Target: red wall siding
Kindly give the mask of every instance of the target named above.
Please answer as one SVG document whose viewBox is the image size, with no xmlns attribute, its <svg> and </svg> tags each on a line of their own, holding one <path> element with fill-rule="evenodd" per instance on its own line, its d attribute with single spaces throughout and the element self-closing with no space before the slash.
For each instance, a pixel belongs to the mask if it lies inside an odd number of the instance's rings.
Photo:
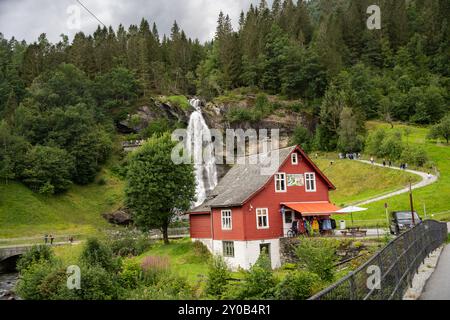
<svg viewBox="0 0 450 320">
<path fill-rule="evenodd" d="M 190 234 L 191 238 L 202 239 L 210 239 L 211 237 L 211 225 L 210 214 L 191 214 L 190 217 Z"/>
<path fill-rule="evenodd" d="M 244 221 L 242 212 L 242 208 L 238 207 L 231 208 L 226 208 L 232 210 L 232 230 L 222 230 L 221 211 L 226 209 L 224 208 L 213 208 L 213 225 L 214 233 L 213 237 L 217 240 L 240 240 L 244 239 L 244 226 L 245 222 Z"/>
<path fill-rule="evenodd" d="M 275 182 L 273 176 L 267 185 L 260 192 L 256 194 L 241 208 L 233 208 L 233 231 L 221 231 L 220 210 L 214 208 L 214 239 L 223 240 L 250 240 L 271 239 L 278 238 L 283 236 L 283 220 L 280 211 L 280 203 L 285 202 L 329 201 L 328 191 L 328 185 L 316 171 L 316 192 L 305 192 L 305 186 L 293 187 L 287 187 L 287 192 L 279 193 L 275 192 Z M 291 165 L 291 158 L 289 157 L 285 164 L 278 171 L 288 174 L 303 174 L 306 172 L 315 172 L 314 168 L 299 155 L 299 165 Z M 265 208 L 269 209 L 269 229 L 256 229 L 256 208 Z"/>
</svg>

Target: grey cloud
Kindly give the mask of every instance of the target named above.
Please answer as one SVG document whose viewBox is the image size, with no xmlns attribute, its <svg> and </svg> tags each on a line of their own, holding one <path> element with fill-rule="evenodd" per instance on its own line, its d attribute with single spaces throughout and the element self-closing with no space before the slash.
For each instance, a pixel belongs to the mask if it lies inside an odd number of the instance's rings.
<svg viewBox="0 0 450 320">
<path fill-rule="evenodd" d="M 188 36 L 205 41 L 210 39 L 214 34 L 218 15 L 221 10 L 230 15 L 236 27 L 241 10 L 247 10 L 251 3 L 256 4 L 260 1 L 258 0 L 130 0 L 80 0 L 107 26 L 112 25 L 115 29 L 121 22 L 126 28 L 131 24 L 138 24 L 143 16 L 151 23 L 156 22 L 158 26 L 160 34 L 169 33 L 174 20 L 184 29 Z M 72 39 L 76 32 L 81 31 L 88 33 L 92 33 L 99 23 L 74 0 L 0 0 L 0 31 L 5 37 L 9 38 L 13 36 L 20 40 L 24 39 L 30 42 L 35 41 L 41 33 L 46 33 L 50 41 L 58 41 L 60 34 L 64 33 Z M 67 11 L 69 7 L 74 5 L 81 7 L 81 30 L 70 30 L 67 24 L 70 16 Z"/>
</svg>

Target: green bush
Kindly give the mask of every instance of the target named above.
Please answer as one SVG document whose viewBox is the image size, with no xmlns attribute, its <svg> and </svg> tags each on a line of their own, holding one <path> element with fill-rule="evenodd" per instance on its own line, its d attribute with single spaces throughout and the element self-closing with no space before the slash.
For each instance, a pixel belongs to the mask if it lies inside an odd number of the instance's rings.
<svg viewBox="0 0 450 320">
<path fill-rule="evenodd" d="M 188 100 L 185 96 L 180 95 L 178 96 L 170 96 L 166 98 L 164 102 L 169 102 L 173 105 L 179 107 L 184 110 L 185 110 L 189 109 L 190 105 L 189 101 Z"/>
<path fill-rule="evenodd" d="M 224 296 L 225 299 L 250 300 L 273 299 L 275 292 L 275 288 L 277 284 L 271 268 L 271 263 L 267 254 L 263 252 L 260 256 L 255 264 L 246 272 L 242 282 L 235 286 L 229 286 L 225 295 Z"/>
<path fill-rule="evenodd" d="M 121 289 L 119 286 L 120 281 L 118 281 L 116 274 L 104 269 L 98 265 L 81 266 L 81 289 L 74 291 L 76 297 L 82 300 L 111 300 L 118 299 L 121 293 Z"/>
<path fill-rule="evenodd" d="M 299 263 L 309 271 L 318 275 L 323 281 L 330 282 L 334 279 L 335 268 L 334 266 L 337 261 L 336 246 L 333 241 L 325 239 L 317 239 L 303 238 L 295 251 L 299 259 Z"/>
<path fill-rule="evenodd" d="M 124 288 L 135 288 L 139 285 L 143 278 L 143 270 L 140 264 L 136 260 L 128 259 L 123 262 L 121 270 L 119 273 L 119 279 L 120 285 Z"/>
<path fill-rule="evenodd" d="M 320 287 L 321 282 L 320 278 L 317 274 L 309 272 L 303 271 L 298 271 L 294 272 L 290 272 L 277 286 L 275 295 L 276 299 L 283 300 L 305 300 L 312 296 Z"/>
<path fill-rule="evenodd" d="M 191 300 L 195 298 L 194 289 L 190 286 L 188 282 L 185 278 L 174 275 L 167 274 L 160 278 L 158 282 L 153 285 L 149 286 L 143 285 L 132 291 L 127 292 L 125 298 L 132 300 Z"/>
<path fill-rule="evenodd" d="M 41 290 L 41 286 L 45 279 L 51 274 L 55 271 L 55 267 L 53 263 L 43 260 L 38 261 L 34 261 L 29 265 L 27 267 L 20 270 L 20 277 L 16 287 L 16 291 L 19 296 L 23 299 L 28 300 L 43 300 L 51 298 Z"/>
<path fill-rule="evenodd" d="M 21 272 L 32 266 L 35 263 L 47 262 L 52 264 L 55 260 L 55 256 L 51 247 L 43 245 L 34 246 L 28 251 L 21 256 L 17 263 L 17 271 Z"/>
<path fill-rule="evenodd" d="M 133 256 L 137 256 L 143 253 L 149 249 L 151 245 L 150 239 L 144 234 L 138 231 L 131 231 L 125 230 L 115 234 L 111 235 L 108 240 L 107 244 L 111 249 L 114 255 L 124 257 Z"/>
<path fill-rule="evenodd" d="M 86 266 L 95 267 L 99 267 L 104 269 L 109 272 L 116 272 L 119 268 L 119 260 L 114 258 L 111 249 L 106 245 L 94 238 L 91 238 L 87 240 L 80 257 L 80 262 L 84 263 Z"/>
<path fill-rule="evenodd" d="M 425 150 L 422 147 L 418 146 L 409 146 L 405 148 L 404 148 L 402 152 L 401 159 L 403 162 L 415 165 L 421 167 L 422 167 L 427 163 L 429 159 L 427 154 Z"/>
<path fill-rule="evenodd" d="M 206 285 L 206 294 L 219 298 L 220 298 L 225 291 L 228 281 L 230 277 L 230 271 L 228 266 L 226 262 L 222 256 L 217 255 L 212 258 L 210 262 Z"/>
</svg>

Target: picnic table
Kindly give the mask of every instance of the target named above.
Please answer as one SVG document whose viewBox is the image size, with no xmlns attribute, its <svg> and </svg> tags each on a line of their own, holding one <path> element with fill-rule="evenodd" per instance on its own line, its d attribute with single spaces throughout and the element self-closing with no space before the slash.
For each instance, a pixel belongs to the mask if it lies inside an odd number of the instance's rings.
<svg viewBox="0 0 450 320">
<path fill-rule="evenodd" d="M 359 227 L 350 227 L 345 230 L 341 230 L 342 235 L 345 236 L 353 236 L 358 237 L 356 236 L 363 237 L 367 235 L 367 230 L 364 230 Z"/>
</svg>

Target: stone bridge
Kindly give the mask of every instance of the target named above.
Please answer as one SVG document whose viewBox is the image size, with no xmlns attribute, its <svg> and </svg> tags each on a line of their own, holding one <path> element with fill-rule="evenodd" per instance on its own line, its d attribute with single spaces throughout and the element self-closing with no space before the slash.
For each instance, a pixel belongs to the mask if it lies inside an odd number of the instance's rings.
<svg viewBox="0 0 450 320">
<path fill-rule="evenodd" d="M 31 250 L 32 245 L 22 245 L 24 246 L 6 247 L 0 247 L 0 273 L 10 271 L 14 271 L 16 267 L 17 260 L 19 259 L 21 255 L 28 251 L 30 248 Z"/>
</svg>

